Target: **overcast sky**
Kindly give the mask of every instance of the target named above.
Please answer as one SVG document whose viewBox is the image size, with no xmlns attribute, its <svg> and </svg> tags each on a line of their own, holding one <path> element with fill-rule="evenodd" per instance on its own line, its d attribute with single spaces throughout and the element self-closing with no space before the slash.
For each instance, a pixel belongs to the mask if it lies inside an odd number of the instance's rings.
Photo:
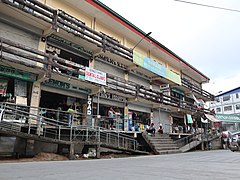
<svg viewBox="0 0 240 180">
<path fill-rule="evenodd" d="M 221 91 L 227 91 L 240 86 L 240 0 L 187 0 L 185 1 L 225 8 L 239 10 L 239 12 L 230 11 L 206 7 L 171 0 L 100 0 L 106 5 L 147 33 L 152 32 L 151 36 L 167 47 L 179 56 L 210 78 L 210 82 L 202 88 L 214 94 L 216 94 Z"/>
</svg>

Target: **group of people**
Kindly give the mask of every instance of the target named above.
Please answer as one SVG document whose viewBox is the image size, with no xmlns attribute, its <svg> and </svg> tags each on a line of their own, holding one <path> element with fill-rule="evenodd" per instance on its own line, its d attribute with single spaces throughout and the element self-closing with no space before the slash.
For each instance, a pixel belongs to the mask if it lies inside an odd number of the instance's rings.
<svg viewBox="0 0 240 180">
<path fill-rule="evenodd" d="M 151 133 L 149 134 L 155 136 L 156 130 L 156 129 L 153 122 L 149 125 L 151 126 L 147 126 L 146 131 L 147 133 Z M 158 128 L 157 131 L 159 134 L 163 134 L 163 127 L 161 123 L 160 123 Z"/>
</svg>

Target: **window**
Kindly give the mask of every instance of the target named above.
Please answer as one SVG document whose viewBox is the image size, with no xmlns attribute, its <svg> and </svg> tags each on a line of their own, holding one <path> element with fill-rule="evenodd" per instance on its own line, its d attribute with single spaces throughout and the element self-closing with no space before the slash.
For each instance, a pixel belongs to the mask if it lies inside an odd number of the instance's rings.
<svg viewBox="0 0 240 180">
<path fill-rule="evenodd" d="M 221 112 L 221 108 L 219 106 L 217 109 L 216 107 L 216 112 Z"/>
<path fill-rule="evenodd" d="M 218 97 L 216 97 L 215 100 L 216 102 L 220 102 L 220 98 Z"/>
<path fill-rule="evenodd" d="M 236 106 L 235 104 L 236 110 L 240 110 L 240 104 L 236 104 Z"/>
<path fill-rule="evenodd" d="M 239 94 L 237 92 L 236 94 L 236 98 L 238 99 L 239 98 Z"/>
<path fill-rule="evenodd" d="M 223 101 L 227 101 L 230 100 L 230 95 L 226 96 L 224 96 L 223 99 Z"/>
<path fill-rule="evenodd" d="M 224 109 L 224 111 L 231 111 L 232 110 L 232 106 L 225 106 Z"/>
</svg>

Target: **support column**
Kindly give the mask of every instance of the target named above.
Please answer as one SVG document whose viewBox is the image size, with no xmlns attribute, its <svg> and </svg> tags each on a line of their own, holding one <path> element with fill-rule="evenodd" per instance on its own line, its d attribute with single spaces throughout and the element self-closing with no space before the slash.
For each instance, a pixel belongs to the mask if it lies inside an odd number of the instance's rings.
<svg viewBox="0 0 240 180">
<path fill-rule="evenodd" d="M 127 82 L 129 79 L 129 71 L 125 71 L 124 78 Z"/>
<path fill-rule="evenodd" d="M 124 127 L 124 131 L 127 131 L 128 129 L 128 113 L 129 111 L 127 103 L 125 103 L 124 112 L 124 123 L 123 121 Z"/>
<path fill-rule="evenodd" d="M 74 154 L 75 153 L 74 148 L 75 148 L 74 143 L 71 143 L 69 149 L 69 158 L 70 160 L 74 160 L 75 159 Z"/>
<path fill-rule="evenodd" d="M 100 159 L 101 155 L 100 157 L 100 145 L 99 143 L 96 147 L 96 158 Z"/>
<path fill-rule="evenodd" d="M 95 66 L 95 57 L 94 56 L 90 58 L 89 63 L 89 68 L 94 68 Z"/>
</svg>

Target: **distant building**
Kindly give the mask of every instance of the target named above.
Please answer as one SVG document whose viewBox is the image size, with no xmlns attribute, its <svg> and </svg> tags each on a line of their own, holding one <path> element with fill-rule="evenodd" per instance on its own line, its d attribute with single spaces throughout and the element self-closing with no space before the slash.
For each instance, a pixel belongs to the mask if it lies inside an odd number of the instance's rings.
<svg viewBox="0 0 240 180">
<path fill-rule="evenodd" d="M 214 109 L 217 114 L 240 114 L 240 87 L 233 89 L 226 92 L 220 94 L 216 96 L 215 97 L 214 101 L 210 103 L 211 110 L 212 109 Z"/>
<path fill-rule="evenodd" d="M 235 88 L 226 92 L 216 95 L 214 101 L 213 100 L 210 104 L 210 108 L 215 110 L 216 114 L 229 114 L 240 115 L 240 87 L 236 87 L 238 88 Z M 232 131 L 239 130 L 240 128 L 240 123 L 234 122 L 235 121 L 230 122 L 230 121 L 228 122 L 223 122 L 222 125 L 228 130 Z"/>
</svg>

